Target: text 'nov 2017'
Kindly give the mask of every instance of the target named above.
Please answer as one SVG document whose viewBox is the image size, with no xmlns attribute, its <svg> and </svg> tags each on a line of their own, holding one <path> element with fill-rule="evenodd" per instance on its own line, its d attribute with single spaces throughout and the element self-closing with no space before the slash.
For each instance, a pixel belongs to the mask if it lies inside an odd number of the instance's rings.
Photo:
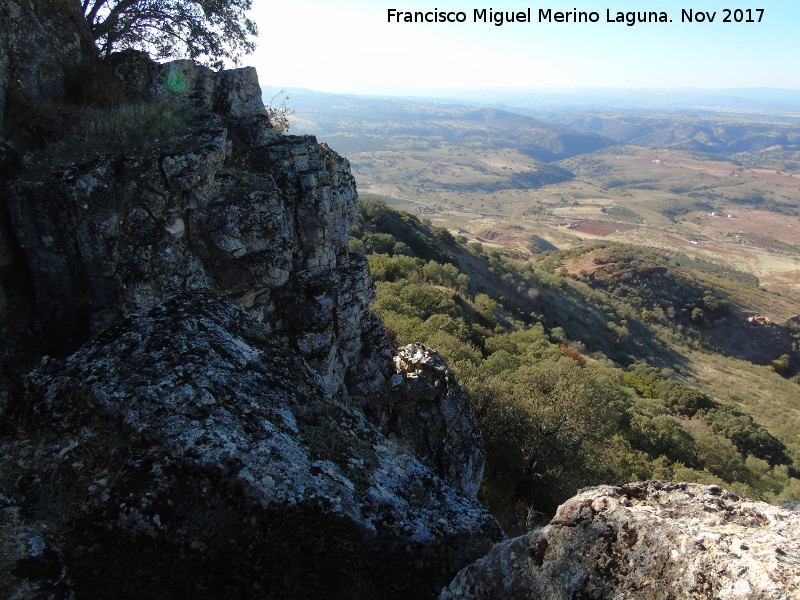
<svg viewBox="0 0 800 600">
<path fill-rule="evenodd" d="M 550 8 L 527 8 L 515 11 L 497 11 L 490 8 L 475 8 L 470 11 L 447 11 L 436 8 L 426 11 L 405 11 L 390 7 L 387 11 L 387 22 L 392 23 L 481 23 L 492 24 L 499 27 L 507 24 L 534 23 L 573 24 L 616 23 L 631 27 L 638 24 L 659 23 L 689 23 L 693 24 L 736 23 L 761 23 L 765 16 L 765 8 L 748 8 L 726 9 L 710 11 L 695 9 L 680 9 L 680 13 L 654 10 L 646 11 L 619 11 L 608 8 L 603 11 L 586 11 L 575 9 L 568 11 L 561 11 Z"/>
</svg>

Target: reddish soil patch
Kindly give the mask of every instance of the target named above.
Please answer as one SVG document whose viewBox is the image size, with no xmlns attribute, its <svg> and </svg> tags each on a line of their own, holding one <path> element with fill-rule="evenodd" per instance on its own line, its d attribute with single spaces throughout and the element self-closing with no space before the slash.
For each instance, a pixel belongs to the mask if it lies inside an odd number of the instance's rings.
<svg viewBox="0 0 800 600">
<path fill-rule="evenodd" d="M 583 272 L 590 274 L 594 273 L 595 271 L 612 263 L 601 262 L 595 263 L 595 259 L 599 256 L 597 251 L 592 251 L 586 253 L 576 261 L 565 261 L 564 267 L 565 266 L 570 274 L 577 274 Z"/>
<path fill-rule="evenodd" d="M 631 230 L 636 228 L 635 226 L 621 223 L 596 221 L 579 221 L 571 230 L 581 233 L 599 236 L 606 236 L 618 232 Z"/>
<path fill-rule="evenodd" d="M 676 236 L 669 234 L 665 234 L 665 237 L 671 241 L 681 244 L 689 244 L 689 241 L 683 238 L 680 238 Z"/>
<path fill-rule="evenodd" d="M 765 236 L 793 245 L 800 245 L 800 219 L 763 210 L 734 210 L 735 218 L 729 218 L 722 216 L 713 217 L 705 213 L 694 213 L 700 219 L 702 227 L 708 227 L 718 231 L 725 231 L 731 234 L 743 232 Z"/>
<path fill-rule="evenodd" d="M 746 181 L 755 179 L 793 188 L 800 189 L 800 176 L 769 170 L 754 170 L 742 168 L 726 162 L 710 161 L 704 161 L 687 158 L 664 155 L 659 155 L 657 159 L 644 157 L 633 159 L 632 162 L 639 165 L 649 165 L 653 167 L 659 167 L 686 168 L 706 173 L 716 177 L 728 177 Z M 654 159 L 661 162 L 653 163 Z"/>
<path fill-rule="evenodd" d="M 777 272 L 773 273 L 774 276 L 790 281 L 800 283 L 800 272 L 794 271 L 785 271 L 781 272 Z"/>
</svg>

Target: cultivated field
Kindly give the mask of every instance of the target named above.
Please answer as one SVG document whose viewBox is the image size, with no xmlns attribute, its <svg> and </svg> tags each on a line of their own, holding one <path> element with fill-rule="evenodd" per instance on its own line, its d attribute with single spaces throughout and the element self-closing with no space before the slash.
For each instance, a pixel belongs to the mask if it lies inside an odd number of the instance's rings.
<svg viewBox="0 0 800 600">
<path fill-rule="evenodd" d="M 424 151 L 385 155 L 365 171 L 358 157 L 353 164 L 360 190 L 377 192 L 392 199 L 398 208 L 416 212 L 475 241 L 515 252 L 526 252 L 532 233 L 564 249 L 602 240 L 626 242 L 682 252 L 754 273 L 767 289 L 800 298 L 800 173 L 760 169 L 743 169 L 730 162 L 697 158 L 688 153 L 635 147 L 614 147 L 560 161 L 559 166 L 575 174 L 572 180 L 526 189 L 500 189 L 489 192 L 469 187 L 471 183 L 479 187 L 490 178 L 524 170 L 530 159 L 518 153 L 441 145 L 426 163 Z M 458 179 L 463 185 L 457 189 L 450 184 Z"/>
<path fill-rule="evenodd" d="M 619 140 L 636 140 L 637 145 L 614 145 L 614 139 L 553 127 L 535 119 L 493 109 L 470 109 L 400 100 L 373 103 L 339 97 L 337 110 L 310 112 L 303 116 L 310 131 L 350 159 L 360 193 L 379 195 L 392 206 L 423 216 L 469 239 L 519 254 L 529 251 L 530 236 L 535 234 L 559 248 L 571 248 L 603 240 L 627 242 L 680 252 L 753 272 L 767 289 L 800 297 L 800 155 L 797 135 L 788 123 L 723 115 L 704 117 L 657 115 L 650 117 L 606 116 L 603 131 Z M 706 154 L 686 147 L 708 147 Z"/>
</svg>

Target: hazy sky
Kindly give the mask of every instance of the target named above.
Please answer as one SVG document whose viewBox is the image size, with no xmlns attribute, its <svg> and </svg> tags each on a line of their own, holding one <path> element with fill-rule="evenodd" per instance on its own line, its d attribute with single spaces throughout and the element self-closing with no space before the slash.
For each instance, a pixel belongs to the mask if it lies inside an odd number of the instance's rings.
<svg viewBox="0 0 800 600">
<path fill-rule="evenodd" d="M 722 3 L 715 0 L 613 1 L 573 1 L 567 4 L 553 0 L 537 3 L 511 1 L 459 3 L 447 0 L 387 2 L 383 0 L 290 0 L 280 3 L 255 0 L 252 15 L 259 27 L 258 51 L 245 60 L 258 68 L 260 81 L 266 85 L 309 88 L 323 91 L 358 92 L 383 87 L 395 89 L 450 88 L 613 87 L 617 88 L 736 87 L 771 87 L 800 89 L 800 3 L 795 0 L 765 0 L 751 4 L 753 18 L 758 19 L 757 7 L 765 8 L 761 23 L 723 23 L 725 8 L 747 7 L 747 2 Z M 387 14 L 390 7 L 402 11 L 464 11 L 468 19 L 463 23 L 387 23 Z M 606 12 L 643 11 L 642 7 L 666 12 L 672 23 L 608 23 Z M 597 23 L 540 23 L 537 11 L 550 8 L 554 11 L 596 11 L 600 17 Z M 523 11 L 530 7 L 532 23 L 473 23 L 473 10 Z M 717 13 L 713 23 L 681 23 L 682 9 Z"/>
</svg>

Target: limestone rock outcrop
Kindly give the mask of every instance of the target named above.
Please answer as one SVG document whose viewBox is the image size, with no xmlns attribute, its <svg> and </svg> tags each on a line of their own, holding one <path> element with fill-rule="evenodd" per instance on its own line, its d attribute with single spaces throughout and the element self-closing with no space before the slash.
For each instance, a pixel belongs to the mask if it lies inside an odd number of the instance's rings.
<svg viewBox="0 0 800 600">
<path fill-rule="evenodd" d="M 392 386 L 393 352 L 379 319 L 367 308 L 374 295 L 366 258 L 347 249 L 348 234 L 358 206 L 355 183 L 346 160 L 311 137 L 281 136 L 269 124 L 253 69 L 214 72 L 183 60 L 158 66 L 141 53 L 125 52 L 105 63 L 135 102 L 183 106 L 193 114 L 182 133 L 138 145 L 67 154 L 9 155 L 0 164 L 0 454 L 0 592 L 16 598 L 402 598 L 433 597 L 460 568 L 481 556 L 503 535 L 495 520 L 474 500 L 484 457 L 480 434 L 468 402 L 439 358 L 406 369 L 407 383 L 420 375 L 443 392 L 438 398 L 412 383 Z M 411 417 L 396 419 L 399 398 L 409 407 L 439 406 L 434 424 L 413 432 Z M 472 448 L 459 448 L 454 437 L 463 434 Z"/>
<path fill-rule="evenodd" d="M 411 344 L 399 349 L 394 358 L 395 373 L 392 377 L 392 390 L 367 407 L 368 414 L 373 415 L 382 432 L 399 440 L 446 482 L 471 498 L 477 498 L 484 467 L 484 442 L 470 400 L 438 353 L 419 344 Z"/>
<path fill-rule="evenodd" d="M 443 484 L 428 468 L 380 434 L 357 410 L 325 393 L 322 380 L 301 356 L 277 341 L 269 327 L 203 289 L 177 294 L 143 315 L 121 319 L 63 362 L 52 358 L 28 376 L 26 401 L 14 407 L 18 436 L 7 436 L 0 450 L 2 469 L 16 483 L 7 491 L 36 509 L 39 520 L 57 522 L 58 540 L 41 539 L 55 546 L 69 569 L 70 584 L 82 597 L 111 598 L 230 597 L 245 598 L 377 598 L 432 597 L 458 568 L 486 552 L 500 534 L 496 522 L 478 504 Z M 22 434 L 33 429 L 39 433 L 35 442 Z"/>
<path fill-rule="evenodd" d="M 147 54 L 133 50 L 127 50 L 110 56 L 108 62 L 118 79 L 123 82 L 128 91 L 140 99 L 151 102 L 168 102 L 189 107 L 201 112 L 243 117 L 266 114 L 256 71 L 253 67 L 215 71 L 190 60 L 177 60 L 166 63 L 154 63 Z"/>
<path fill-rule="evenodd" d="M 126 52 L 113 63 L 145 98 L 171 97 L 200 111 L 187 132 L 146 151 L 102 153 L 88 160 L 50 168 L 23 170 L 9 186 L 7 201 L 12 230 L 24 255 L 36 301 L 34 326 L 41 334 L 36 344 L 48 353 L 65 355 L 128 312 L 150 309 L 170 293 L 208 287 L 246 308 L 253 317 L 268 324 L 304 355 L 322 375 L 327 391 L 339 390 L 350 380 L 356 395 L 374 394 L 382 386 L 389 369 L 389 342 L 369 330 L 381 330 L 367 308 L 371 295 L 367 261 L 347 250 L 347 236 L 357 207 L 355 185 L 347 161 L 312 138 L 279 136 L 272 128 L 261 104 L 259 87 L 252 68 L 219 73 L 180 60 L 175 67 L 184 76 L 185 88 L 173 93 L 163 76 L 175 63 L 157 65 L 139 53 Z M 12 327 L 18 317 L 10 312 L 6 321 Z"/>
<path fill-rule="evenodd" d="M 88 26 L 82 16 L 79 3 L 68 0 L 4 0 L 0 5 L 0 135 L 3 131 L 6 103 L 11 98 L 17 106 L 32 98 L 39 100 L 62 97 L 65 92 L 65 86 L 71 70 L 82 61 L 93 55 L 93 44 Z"/>
<path fill-rule="evenodd" d="M 560 507 L 549 525 L 523 536 L 498 544 L 487 556 L 460 572 L 441 594 L 440 600 L 493 599 L 546 599 L 601 598 L 648 600 L 690 599 L 727 600 L 749 599 L 789 600 L 800 597 L 800 511 L 742 499 L 716 486 L 653 481 L 617 487 L 607 486 L 585 489 Z"/>
</svg>

